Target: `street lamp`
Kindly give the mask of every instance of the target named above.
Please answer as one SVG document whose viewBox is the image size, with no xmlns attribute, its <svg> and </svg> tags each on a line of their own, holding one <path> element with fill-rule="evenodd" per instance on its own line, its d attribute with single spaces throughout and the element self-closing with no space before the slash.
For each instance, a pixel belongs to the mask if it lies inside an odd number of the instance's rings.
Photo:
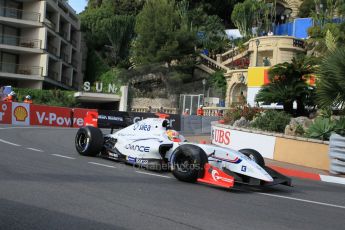
<svg viewBox="0 0 345 230">
<path fill-rule="evenodd" d="M 259 38 L 258 40 L 257 38 L 255 41 L 257 49 L 256 52 L 256 66 L 258 66 L 258 49 L 260 42 Z"/>
<path fill-rule="evenodd" d="M 202 80 L 203 88 L 203 104 L 205 104 L 205 91 L 206 79 L 204 79 Z"/>
</svg>

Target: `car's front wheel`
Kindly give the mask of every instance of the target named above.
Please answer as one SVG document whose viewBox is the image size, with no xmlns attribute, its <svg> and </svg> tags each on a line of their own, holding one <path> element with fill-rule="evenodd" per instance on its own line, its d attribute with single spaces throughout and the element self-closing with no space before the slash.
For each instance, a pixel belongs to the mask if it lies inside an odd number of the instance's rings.
<svg viewBox="0 0 345 230">
<path fill-rule="evenodd" d="M 253 149 L 242 149 L 238 151 L 240 152 L 253 160 L 260 166 L 262 167 L 265 166 L 265 162 L 264 159 L 261 154 L 257 151 Z"/>
<path fill-rule="evenodd" d="M 172 162 L 173 169 L 172 173 L 177 179 L 186 182 L 196 182 L 198 178 L 203 177 L 204 171 L 204 165 L 208 162 L 206 154 L 202 149 L 197 146 L 189 144 L 185 144 L 180 146 L 174 151 L 173 156 Z"/>
<path fill-rule="evenodd" d="M 103 144 L 104 140 L 103 135 L 100 129 L 91 126 L 87 126 L 79 129 L 76 135 L 75 140 L 75 147 L 79 154 L 86 156 L 96 156 L 101 151 Z"/>
</svg>

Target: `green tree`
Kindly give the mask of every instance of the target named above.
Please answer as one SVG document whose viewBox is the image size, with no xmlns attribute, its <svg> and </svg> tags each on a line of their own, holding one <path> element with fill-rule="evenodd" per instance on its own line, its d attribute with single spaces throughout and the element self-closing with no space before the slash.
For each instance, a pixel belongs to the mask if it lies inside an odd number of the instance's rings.
<svg viewBox="0 0 345 230">
<path fill-rule="evenodd" d="M 142 64 L 156 62 L 165 62 L 169 63 L 173 60 L 180 60 L 183 56 L 192 54 L 194 49 L 195 39 L 195 35 L 188 25 L 185 24 L 184 15 L 178 14 L 185 11 L 178 11 L 174 0 L 153 0 L 151 1 L 147 1 L 144 6 L 142 11 L 137 16 L 135 30 L 137 34 L 137 37 L 133 44 L 133 55 L 136 64 Z"/>
<path fill-rule="evenodd" d="M 253 27 L 257 27 L 258 29 L 257 33 L 259 34 L 262 30 L 269 31 L 271 24 L 269 18 L 272 9 L 271 5 L 266 4 L 264 1 L 246 0 L 242 3 L 238 3 L 235 5 L 231 15 L 231 19 L 234 24 L 239 30 L 241 34 L 245 37 L 250 37 L 253 35 L 252 30 Z"/>
<path fill-rule="evenodd" d="M 315 71 L 315 59 L 304 56 L 300 56 L 296 58 L 293 58 L 291 63 L 287 63 L 287 62 L 275 65 L 269 71 L 269 77 L 270 83 L 266 85 L 260 90 L 256 96 L 256 101 L 260 102 L 271 103 L 283 103 L 284 110 L 288 113 L 293 114 L 293 102 L 296 101 L 297 103 L 297 115 L 304 115 L 307 102 L 311 102 L 313 101 L 311 97 L 314 95 L 314 87 L 308 85 L 306 81 Z"/>
<path fill-rule="evenodd" d="M 345 109 L 345 47 L 339 47 L 328 54 L 323 60 L 320 66 L 318 73 L 318 78 L 319 76 L 317 87 L 317 101 L 321 107 L 334 107 L 339 108 L 343 110 Z"/>
</svg>

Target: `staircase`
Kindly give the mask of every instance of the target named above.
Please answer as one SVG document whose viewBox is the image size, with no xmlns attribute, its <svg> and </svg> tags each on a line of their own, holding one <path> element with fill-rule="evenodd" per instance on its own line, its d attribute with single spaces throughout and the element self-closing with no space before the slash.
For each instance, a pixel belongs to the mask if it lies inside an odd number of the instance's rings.
<svg viewBox="0 0 345 230">
<path fill-rule="evenodd" d="M 248 53 L 249 46 L 249 42 L 245 42 L 242 47 L 237 47 L 226 52 L 222 54 L 217 54 L 216 56 L 216 60 L 210 57 L 203 54 L 200 54 L 200 63 L 197 67 L 206 72 L 210 74 L 212 74 L 216 72 L 217 71 L 223 71 L 225 72 L 225 76 L 230 75 L 230 71 L 234 69 L 237 69 L 235 64 L 234 63 L 239 60 L 247 56 L 249 52 Z"/>
</svg>

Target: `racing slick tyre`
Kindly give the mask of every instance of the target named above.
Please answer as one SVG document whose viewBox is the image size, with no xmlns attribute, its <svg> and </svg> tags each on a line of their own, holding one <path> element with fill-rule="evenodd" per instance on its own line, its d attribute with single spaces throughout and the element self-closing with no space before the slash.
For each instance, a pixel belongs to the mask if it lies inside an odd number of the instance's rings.
<svg viewBox="0 0 345 230">
<path fill-rule="evenodd" d="M 86 156 L 96 156 L 101 150 L 103 145 L 104 139 L 101 130 L 92 126 L 87 126 L 79 129 L 76 135 L 75 140 L 75 147 L 79 154 Z"/>
<path fill-rule="evenodd" d="M 180 146 L 174 151 L 173 156 L 172 164 L 173 168 L 172 173 L 178 180 L 186 182 L 192 182 L 190 183 L 196 182 L 197 179 L 203 177 L 204 173 L 204 166 L 208 161 L 206 153 L 202 149 L 197 146 L 189 144 L 185 144 Z"/>
<path fill-rule="evenodd" d="M 265 166 L 265 162 L 264 159 L 261 154 L 257 151 L 253 149 L 242 149 L 238 151 L 240 152 L 253 160 L 260 166 L 262 167 Z"/>
</svg>

